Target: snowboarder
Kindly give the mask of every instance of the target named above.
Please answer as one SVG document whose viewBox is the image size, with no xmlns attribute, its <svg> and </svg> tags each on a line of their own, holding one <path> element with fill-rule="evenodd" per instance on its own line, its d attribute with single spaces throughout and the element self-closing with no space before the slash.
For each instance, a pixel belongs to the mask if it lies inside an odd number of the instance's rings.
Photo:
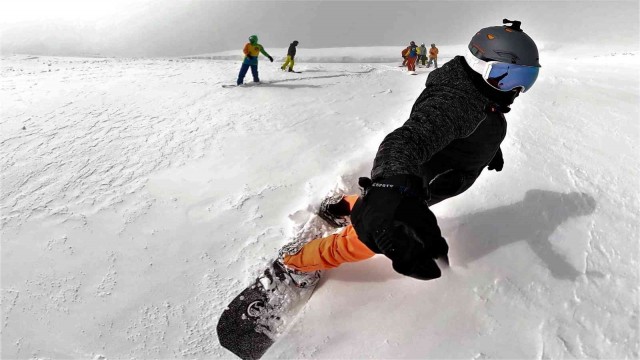
<svg viewBox="0 0 640 360">
<path fill-rule="evenodd" d="M 285 62 L 281 67 L 282 70 L 285 70 L 288 65 L 289 67 L 288 72 L 293 72 L 294 60 L 294 58 L 296 54 L 296 46 L 298 45 L 298 41 L 294 40 L 290 45 L 288 49 L 286 61 Z"/>
<path fill-rule="evenodd" d="M 251 69 L 254 83 L 259 83 L 260 81 L 258 73 L 258 57 L 260 53 L 267 57 L 273 63 L 273 58 L 264 50 L 263 46 L 258 43 L 258 39 L 257 35 L 251 35 L 249 38 L 249 43 L 245 44 L 243 51 L 245 57 L 242 64 L 238 77 L 237 81 L 237 85 L 242 85 L 247 72 L 250 67 Z"/>
<path fill-rule="evenodd" d="M 437 61 L 437 59 L 439 51 L 435 44 L 431 44 L 431 46 L 429 50 L 429 60 L 427 66 L 427 68 L 431 66 L 432 63 L 436 64 L 434 65 L 436 69 L 438 68 Z"/>
<path fill-rule="evenodd" d="M 345 262 L 361 261 L 381 253 L 391 259 L 393 269 L 401 274 L 423 280 L 441 277 L 441 271 L 436 260 L 441 259 L 440 265 L 448 264 L 448 245 L 442 235 L 435 216 L 428 207 L 467 191 L 486 166 L 489 170 L 502 171 L 504 162 L 500 145 L 506 134 L 507 123 L 505 117 L 516 97 L 530 89 L 535 82 L 540 68 L 538 50 L 534 41 L 520 29 L 520 22 L 504 19 L 503 23 L 508 25 L 483 28 L 472 37 L 464 56 L 457 56 L 440 68 L 430 73 L 425 88 L 417 99 L 406 122 L 384 138 L 375 157 L 370 178 L 360 178 L 359 184 L 363 189 L 363 195 L 337 196 L 326 198 L 320 206 L 319 216 L 335 227 L 345 227 L 341 232 L 282 249 L 279 260 L 292 272 L 314 274 L 314 271 L 336 267 Z"/>
<path fill-rule="evenodd" d="M 420 51 L 420 59 L 422 62 L 422 64 L 424 67 L 427 59 L 427 49 L 424 43 L 422 43 L 419 49 Z"/>
<path fill-rule="evenodd" d="M 416 62 L 418 55 L 418 50 L 416 45 L 414 41 L 411 41 L 406 54 L 407 58 L 407 65 L 408 71 L 415 71 Z"/>
</svg>

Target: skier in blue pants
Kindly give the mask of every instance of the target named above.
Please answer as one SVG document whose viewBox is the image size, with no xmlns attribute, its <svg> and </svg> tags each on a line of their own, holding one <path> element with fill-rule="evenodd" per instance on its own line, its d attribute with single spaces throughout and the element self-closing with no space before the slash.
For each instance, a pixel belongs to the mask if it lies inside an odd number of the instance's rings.
<svg viewBox="0 0 640 360">
<path fill-rule="evenodd" d="M 258 57 L 260 53 L 268 57 L 271 62 L 273 62 L 273 58 L 264 50 L 263 46 L 258 43 L 258 37 L 255 35 L 251 35 L 249 38 L 249 43 L 246 44 L 243 50 L 245 57 L 240 70 L 237 81 L 237 85 L 242 85 L 247 72 L 251 68 L 254 83 L 260 83 L 258 72 Z"/>
</svg>

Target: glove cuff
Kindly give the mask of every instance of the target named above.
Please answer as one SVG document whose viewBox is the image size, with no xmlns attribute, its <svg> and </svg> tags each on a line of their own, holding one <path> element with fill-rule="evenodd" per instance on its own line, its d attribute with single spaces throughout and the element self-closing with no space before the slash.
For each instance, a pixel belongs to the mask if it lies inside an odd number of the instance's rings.
<svg viewBox="0 0 640 360">
<path fill-rule="evenodd" d="M 374 184 L 386 184 L 401 187 L 405 187 L 410 189 L 414 191 L 420 191 L 423 187 L 423 179 L 415 175 L 395 175 L 390 177 L 376 180 L 375 179 Z"/>
<path fill-rule="evenodd" d="M 424 198 L 427 192 L 428 187 L 423 185 L 423 179 L 414 175 L 396 175 L 386 178 L 377 180 L 371 184 L 371 188 L 386 188 L 395 190 L 405 196 L 410 196 Z"/>
</svg>

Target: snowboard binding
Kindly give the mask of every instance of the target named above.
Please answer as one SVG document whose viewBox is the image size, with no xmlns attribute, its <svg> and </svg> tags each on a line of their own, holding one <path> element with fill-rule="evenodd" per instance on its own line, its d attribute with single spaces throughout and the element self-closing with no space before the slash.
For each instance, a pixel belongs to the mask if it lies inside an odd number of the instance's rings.
<svg viewBox="0 0 640 360">
<path fill-rule="evenodd" d="M 321 203 L 318 215 L 321 218 L 330 225 L 335 228 L 339 228 L 344 227 L 350 224 L 349 216 L 351 211 L 349 205 L 345 199 L 344 201 L 344 196 L 340 194 L 326 197 Z"/>
</svg>

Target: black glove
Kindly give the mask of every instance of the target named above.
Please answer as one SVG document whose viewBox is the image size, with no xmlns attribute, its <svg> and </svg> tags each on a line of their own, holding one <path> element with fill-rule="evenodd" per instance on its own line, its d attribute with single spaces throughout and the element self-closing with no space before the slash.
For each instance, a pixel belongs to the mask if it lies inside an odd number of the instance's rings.
<svg viewBox="0 0 640 360">
<path fill-rule="evenodd" d="M 273 58 L 274 57 L 269 56 L 268 57 L 271 63 L 272 62 L 274 61 Z"/>
<path fill-rule="evenodd" d="M 376 253 L 382 253 L 391 259 L 394 270 L 401 274 L 424 280 L 434 279 L 441 276 L 441 271 L 433 259 L 442 258 L 447 262 L 448 245 L 442 236 L 435 217 L 426 204 L 423 194 L 422 181 L 419 177 L 410 175 L 398 175 L 373 183 L 367 178 L 360 178 L 360 184 L 365 190 L 365 194 L 356 203 L 351 214 L 351 220 L 360 240 Z"/>
<path fill-rule="evenodd" d="M 500 147 L 488 165 L 488 170 L 494 170 L 498 172 L 499 172 L 503 169 L 504 163 L 504 161 Z"/>
</svg>

